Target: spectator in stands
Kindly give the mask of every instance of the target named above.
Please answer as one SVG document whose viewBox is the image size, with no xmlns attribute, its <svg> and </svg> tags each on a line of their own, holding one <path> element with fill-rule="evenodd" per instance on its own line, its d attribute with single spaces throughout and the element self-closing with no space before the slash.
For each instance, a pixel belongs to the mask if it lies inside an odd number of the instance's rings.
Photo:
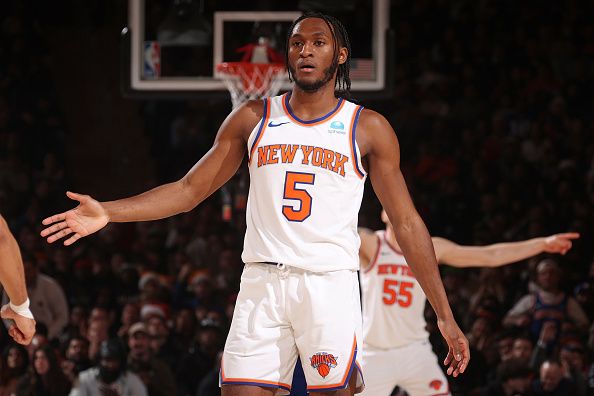
<svg viewBox="0 0 594 396">
<path fill-rule="evenodd" d="M 510 332 L 504 332 L 499 335 L 499 337 L 497 342 L 497 346 L 499 358 L 499 362 L 505 362 L 513 358 L 513 351 L 514 335 Z"/>
<path fill-rule="evenodd" d="M 128 345 L 129 349 L 128 360 L 128 367 L 130 371 L 138 375 L 144 383 L 147 389 L 149 396 L 161 396 L 176 395 L 176 390 L 175 380 L 173 374 L 164 361 L 154 357 L 148 341 L 150 341 L 147 326 L 142 322 L 138 322 L 129 327 L 128 338 Z"/>
<path fill-rule="evenodd" d="M 71 382 L 61 370 L 54 351 L 50 345 L 45 345 L 34 351 L 32 365 L 27 373 L 20 381 L 17 388 L 16 395 L 21 396 L 67 396 L 71 389 Z"/>
<path fill-rule="evenodd" d="M 89 357 L 89 341 L 85 338 L 81 336 L 74 336 L 68 341 L 64 355 L 64 359 L 61 365 L 62 370 L 72 383 L 77 379 L 80 372 L 88 369 L 92 366 L 92 362 Z"/>
<path fill-rule="evenodd" d="M 22 345 L 11 343 L 4 349 L 0 363 L 0 396 L 10 396 L 14 395 L 18 384 L 24 375 L 26 374 L 29 363 L 29 358 L 26 350 Z"/>
<path fill-rule="evenodd" d="M 147 391 L 145 386 L 139 377 L 126 369 L 126 354 L 123 346 L 118 339 L 110 339 L 101 344 L 100 352 L 98 357 L 99 361 L 98 365 L 80 373 L 76 384 L 71 391 L 70 396 L 93 396 L 114 395 L 147 396 Z"/>
<path fill-rule="evenodd" d="M 584 344 L 577 338 L 573 337 L 567 337 L 561 341 L 559 359 L 563 367 L 564 375 L 566 378 L 570 378 L 573 382 L 576 394 L 585 395 L 587 391 L 586 369 Z"/>
<path fill-rule="evenodd" d="M 172 334 L 173 339 L 176 345 L 176 350 L 184 351 L 188 349 L 192 343 L 196 332 L 198 323 L 193 311 L 187 308 L 182 308 L 176 314 L 174 320 L 174 326 Z"/>
<path fill-rule="evenodd" d="M 188 288 L 191 294 L 189 302 L 188 301 L 190 307 L 195 309 L 198 307 L 202 307 L 208 310 L 218 310 L 222 311 L 222 305 L 216 289 L 211 278 L 207 275 L 203 274 L 196 274 L 191 277 L 188 284 Z"/>
<path fill-rule="evenodd" d="M 536 292 L 525 296 L 509 311 L 503 322 L 508 326 L 527 327 L 530 331 L 534 340 L 538 338 L 545 322 L 553 320 L 559 330 L 565 321 L 571 321 L 579 330 L 586 331 L 589 326 L 589 322 L 584 312 L 574 298 L 565 294 L 560 288 L 560 270 L 558 265 L 553 259 L 544 259 L 537 265 L 537 284 L 539 288 Z"/>
<path fill-rule="evenodd" d="M 478 351 L 484 351 L 492 345 L 494 340 L 493 337 L 494 334 L 493 323 L 488 317 L 479 316 L 472 323 L 470 327 L 470 331 L 467 335 L 467 337 L 471 346 Z"/>
<path fill-rule="evenodd" d="M 196 395 L 197 390 L 200 380 L 206 376 L 212 367 L 216 365 L 217 354 L 222 350 L 224 342 L 224 334 L 220 324 L 206 318 L 200 325 L 194 344 L 181 359 L 177 371 L 177 379 L 179 390 L 179 394 L 183 396 L 190 395 Z"/>
<path fill-rule="evenodd" d="M 138 287 L 140 277 L 139 276 L 137 268 L 129 264 L 124 264 L 116 271 L 117 283 L 117 287 L 119 291 L 119 304 L 124 303 L 132 301 L 137 301 L 139 292 Z"/>
<path fill-rule="evenodd" d="M 85 307 L 81 305 L 76 305 L 71 308 L 69 319 L 69 322 L 61 334 L 59 338 L 61 345 L 67 342 L 73 337 L 82 335 L 87 334 L 88 326 L 88 315 L 87 311 Z"/>
<path fill-rule="evenodd" d="M 532 378 L 532 372 L 526 362 L 515 359 L 510 359 L 505 362 L 500 364 L 497 370 L 497 380 L 486 387 L 481 391 L 481 396 L 507 396 L 528 395 L 530 389 Z"/>
<path fill-rule="evenodd" d="M 87 338 L 89 342 L 89 358 L 92 360 L 96 360 L 101 348 L 103 342 L 109 339 L 109 323 L 106 317 L 97 317 L 96 319 L 90 322 L 88 327 Z"/>
<path fill-rule="evenodd" d="M 148 333 L 150 337 L 150 346 L 154 356 L 166 362 L 168 366 L 175 370 L 178 364 L 180 359 L 179 355 L 180 351 L 176 349 L 176 345 L 171 336 L 171 331 L 169 327 L 164 313 L 160 310 L 155 310 L 155 313 L 147 313 L 141 314 L 142 321 L 146 324 Z"/>
<path fill-rule="evenodd" d="M 30 301 L 30 309 L 37 321 L 46 325 L 48 329 L 48 338 L 51 340 L 58 337 L 68 322 L 68 306 L 64 292 L 59 284 L 52 278 L 39 272 L 37 265 L 37 259 L 32 255 L 24 251 L 22 255 L 28 294 Z M 7 295 L 4 295 L 5 300 Z"/>
<path fill-rule="evenodd" d="M 160 276 L 154 272 L 146 272 L 140 277 L 138 285 L 140 292 L 140 301 L 143 303 L 169 303 L 169 291 L 165 288 Z"/>
<path fill-rule="evenodd" d="M 115 333 L 114 325 L 116 314 L 113 309 L 109 308 L 105 306 L 96 306 L 91 309 L 88 319 L 89 323 L 95 322 L 99 322 L 106 323 L 108 330 L 109 334 Z"/>
<path fill-rule="evenodd" d="M 513 358 L 526 364 L 529 365 L 533 354 L 533 343 L 531 338 L 527 335 L 522 335 L 515 338 L 512 346 L 512 350 L 511 354 Z"/>
<path fill-rule="evenodd" d="M 535 379 L 533 383 L 533 392 L 535 396 L 564 396 L 568 395 L 577 396 L 584 396 L 586 395 L 576 393 L 577 391 L 574 387 L 574 385 L 570 379 L 564 377 L 563 367 L 559 361 L 551 359 L 545 361 L 541 366 L 539 372 L 539 378 Z"/>
<path fill-rule="evenodd" d="M 124 339 L 128 336 L 128 331 L 131 325 L 139 321 L 140 321 L 140 310 L 137 303 L 130 302 L 126 303 L 122 309 L 120 321 L 121 322 L 120 327 L 117 332 L 117 336 Z"/>
</svg>

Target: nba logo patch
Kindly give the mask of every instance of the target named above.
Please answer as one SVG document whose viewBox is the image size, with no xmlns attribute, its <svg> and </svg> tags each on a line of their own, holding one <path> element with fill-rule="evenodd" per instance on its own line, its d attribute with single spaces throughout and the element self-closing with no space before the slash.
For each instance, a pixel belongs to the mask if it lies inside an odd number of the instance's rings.
<svg viewBox="0 0 594 396">
<path fill-rule="evenodd" d="M 320 375 L 324 378 L 329 374 L 331 368 L 337 367 L 337 357 L 331 354 L 324 352 L 319 352 L 310 357 L 310 363 L 313 368 L 317 370 Z"/>
</svg>

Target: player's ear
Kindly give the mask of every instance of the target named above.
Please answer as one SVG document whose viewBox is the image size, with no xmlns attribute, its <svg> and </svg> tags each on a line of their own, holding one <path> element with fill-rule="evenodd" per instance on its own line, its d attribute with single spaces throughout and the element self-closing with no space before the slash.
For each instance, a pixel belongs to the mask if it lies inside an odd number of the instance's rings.
<svg viewBox="0 0 594 396">
<path fill-rule="evenodd" d="M 346 47 L 342 47 L 339 49 L 338 58 L 338 64 L 344 64 L 346 61 L 348 57 L 348 50 Z"/>
</svg>

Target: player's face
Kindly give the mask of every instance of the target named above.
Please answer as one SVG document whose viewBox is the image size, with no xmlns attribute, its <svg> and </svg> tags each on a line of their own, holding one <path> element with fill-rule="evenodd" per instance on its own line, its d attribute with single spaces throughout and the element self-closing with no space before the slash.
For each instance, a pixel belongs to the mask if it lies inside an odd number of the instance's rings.
<svg viewBox="0 0 594 396">
<path fill-rule="evenodd" d="M 331 81 L 333 87 L 338 65 L 346 62 L 347 48 L 340 48 L 337 55 L 335 51 L 334 37 L 330 28 L 325 21 L 319 18 L 307 18 L 297 24 L 294 28 L 288 43 L 289 68 L 297 86 L 307 92 L 315 92 Z"/>
</svg>

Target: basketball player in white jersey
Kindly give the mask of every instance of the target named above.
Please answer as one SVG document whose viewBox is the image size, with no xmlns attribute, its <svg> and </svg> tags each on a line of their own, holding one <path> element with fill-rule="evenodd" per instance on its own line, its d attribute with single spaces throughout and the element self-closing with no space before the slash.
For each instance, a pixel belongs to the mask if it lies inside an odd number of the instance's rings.
<svg viewBox="0 0 594 396">
<path fill-rule="evenodd" d="M 424 310 L 426 301 L 425 295 L 407 263 L 386 213 L 382 211 L 382 219 L 386 225 L 385 231 L 372 232 L 366 229 L 358 229 L 361 240 L 360 256 L 361 262 L 361 282 L 363 309 L 363 335 L 366 388 L 362 394 L 372 396 L 389 396 L 397 385 L 411 396 L 450 395 L 448 383 L 439 365 L 428 340 L 429 336 L 425 328 Z M 562 233 L 543 238 L 536 238 L 524 241 L 481 246 L 461 246 L 444 238 L 432 237 L 438 263 L 459 267 L 495 267 L 519 261 L 544 252 L 565 254 L 572 246 L 572 240 L 580 236 L 576 233 Z"/>
<path fill-rule="evenodd" d="M 289 30 L 286 56 L 289 75 L 296 83 L 289 94 L 246 103 L 231 113 L 221 127 L 211 150 L 181 179 L 130 198 L 101 203 L 90 197 L 68 192 L 67 196 L 80 202 L 75 209 L 45 219 L 42 234 L 50 243 L 66 236 L 65 246 L 101 229 L 109 222 L 126 222 L 159 219 L 191 210 L 230 179 L 247 153 L 251 183 L 246 214 L 247 227 L 242 258 L 246 264 L 230 330 L 222 357 L 220 379 L 223 396 L 256 396 L 289 394 L 295 360 L 300 356 L 311 395 L 352 395 L 363 388 L 361 360 L 362 341 L 359 290 L 357 271 L 359 267 L 357 221 L 365 179 L 369 174 L 376 193 L 394 224 L 406 256 L 437 315 L 439 327 L 449 347 L 445 363 L 450 374 L 456 376 L 465 371 L 470 358 L 467 340 L 454 320 L 439 274 L 430 237 L 411 200 L 399 167 L 399 147 L 395 133 L 383 116 L 342 99 L 350 89 L 349 69 L 350 45 L 345 28 L 336 19 L 320 14 L 306 14 L 296 20 Z"/>
</svg>

